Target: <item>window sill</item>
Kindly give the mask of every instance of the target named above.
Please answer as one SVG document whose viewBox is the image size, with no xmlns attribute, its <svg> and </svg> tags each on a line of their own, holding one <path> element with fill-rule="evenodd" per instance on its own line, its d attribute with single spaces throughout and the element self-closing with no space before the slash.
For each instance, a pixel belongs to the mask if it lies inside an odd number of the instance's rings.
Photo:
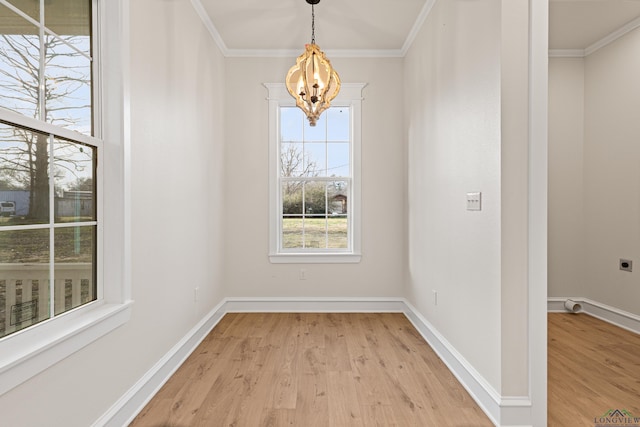
<svg viewBox="0 0 640 427">
<path fill-rule="evenodd" d="M 359 263 L 361 260 L 361 254 L 351 253 L 328 253 L 324 254 L 314 253 L 297 253 L 285 254 L 281 253 L 279 254 L 270 254 L 269 257 L 271 263 L 293 264 L 299 263 L 320 264 L 332 264 Z"/>
<path fill-rule="evenodd" d="M 121 304 L 104 304 L 87 306 L 41 323 L 36 327 L 17 332 L 0 340 L 0 388 L 0 395 L 3 394 L 120 326 L 127 322 L 130 318 L 133 301 L 129 301 Z"/>
</svg>

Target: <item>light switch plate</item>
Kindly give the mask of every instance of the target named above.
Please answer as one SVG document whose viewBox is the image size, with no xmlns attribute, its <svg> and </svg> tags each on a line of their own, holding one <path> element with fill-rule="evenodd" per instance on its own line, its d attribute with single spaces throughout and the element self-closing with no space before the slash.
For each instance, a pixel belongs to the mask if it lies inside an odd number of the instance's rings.
<svg viewBox="0 0 640 427">
<path fill-rule="evenodd" d="M 467 193 L 467 210 L 470 211 L 480 211 L 481 209 L 481 192 L 469 192 L 471 193 Z"/>
</svg>

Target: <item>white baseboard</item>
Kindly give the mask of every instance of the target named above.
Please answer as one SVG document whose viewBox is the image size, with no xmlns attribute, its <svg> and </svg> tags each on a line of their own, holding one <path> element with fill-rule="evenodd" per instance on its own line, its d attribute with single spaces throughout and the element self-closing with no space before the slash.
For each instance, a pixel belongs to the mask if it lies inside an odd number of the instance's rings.
<svg viewBox="0 0 640 427">
<path fill-rule="evenodd" d="M 220 320 L 225 313 L 223 309 L 226 301 L 222 301 L 181 340 L 161 359 L 101 417 L 93 423 L 93 427 L 118 427 L 127 426 L 152 398 L 183 363 Z"/>
<path fill-rule="evenodd" d="M 226 298 L 217 306 L 157 363 L 103 415 L 92 425 L 96 427 L 119 427 L 129 424 L 181 365 L 226 313 L 235 312 L 394 312 L 403 313 L 416 328 L 496 426 L 523 427 L 531 426 L 531 403 L 529 397 L 509 396 L 501 396 L 411 304 L 403 298 Z"/>
<path fill-rule="evenodd" d="M 414 326 L 476 402 L 496 426 L 531 426 L 531 402 L 528 396 L 501 396 L 466 360 L 409 302 L 405 301 L 405 309 L 404 313 Z"/>
<path fill-rule="evenodd" d="M 401 298 L 299 298 L 292 297 L 274 298 L 252 298 L 235 297 L 226 299 L 225 312 L 354 312 L 404 312 L 405 306 L 405 300 Z"/>
<path fill-rule="evenodd" d="M 548 312 L 568 312 L 564 307 L 564 303 L 568 298 L 582 305 L 582 312 L 614 325 L 638 334 L 640 334 L 640 316 L 582 297 L 548 297 Z"/>
</svg>

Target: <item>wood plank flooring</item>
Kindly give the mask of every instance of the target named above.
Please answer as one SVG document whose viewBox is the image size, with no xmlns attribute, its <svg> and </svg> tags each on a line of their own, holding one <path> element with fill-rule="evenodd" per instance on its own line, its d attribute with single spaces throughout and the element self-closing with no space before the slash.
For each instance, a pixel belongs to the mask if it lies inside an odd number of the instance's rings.
<svg viewBox="0 0 640 427">
<path fill-rule="evenodd" d="M 585 314 L 573 314 L 549 313 L 548 321 L 548 426 L 553 427 L 580 426 L 595 426 L 594 418 L 599 417 L 611 409 L 626 410 L 635 416 L 640 418 L 640 335 L 619 328 Z"/>
<path fill-rule="evenodd" d="M 405 317 L 401 314 L 234 313 L 227 314 L 130 425 L 135 427 L 250 426 L 361 426 L 480 427 L 493 425 Z"/>
</svg>

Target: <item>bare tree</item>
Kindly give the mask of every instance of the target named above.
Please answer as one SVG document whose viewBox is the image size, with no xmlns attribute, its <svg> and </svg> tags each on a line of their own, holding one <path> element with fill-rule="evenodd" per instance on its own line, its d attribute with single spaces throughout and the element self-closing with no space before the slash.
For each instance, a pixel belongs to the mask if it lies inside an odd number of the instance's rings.
<svg viewBox="0 0 640 427">
<path fill-rule="evenodd" d="M 83 125 L 83 115 L 87 116 L 85 126 L 90 127 L 90 89 L 91 81 L 89 59 L 82 52 L 87 50 L 89 36 L 74 36 L 56 37 L 45 33 L 41 43 L 40 36 L 27 34 L 10 35 L 4 34 L 0 36 L 0 103 L 5 107 L 25 115 L 65 127 L 76 128 Z M 16 187 L 28 189 L 30 193 L 29 208 L 29 218 L 46 218 L 49 211 L 49 143 L 47 135 L 11 126 L 1 126 L 0 131 L 0 161 L 2 165 L 2 179 Z M 56 167 L 73 171 L 76 167 L 64 163 L 78 161 L 75 157 L 55 157 Z M 58 141 L 58 145 L 73 144 Z"/>
<path fill-rule="evenodd" d="M 284 145 L 280 155 L 281 159 L 280 165 L 281 167 L 281 176 L 286 177 L 310 177 L 318 175 L 317 164 L 314 160 L 310 159 L 308 155 L 305 155 L 298 145 L 291 143 L 289 143 Z"/>
</svg>

